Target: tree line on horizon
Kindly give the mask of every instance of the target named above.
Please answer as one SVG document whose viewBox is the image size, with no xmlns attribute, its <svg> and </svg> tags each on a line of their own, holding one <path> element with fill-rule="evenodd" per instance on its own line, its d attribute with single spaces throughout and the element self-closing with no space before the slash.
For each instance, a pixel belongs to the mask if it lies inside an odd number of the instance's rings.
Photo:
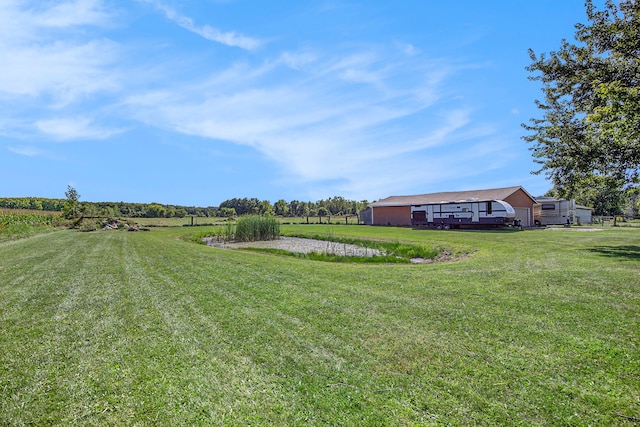
<svg viewBox="0 0 640 427">
<path fill-rule="evenodd" d="M 101 217 L 162 218 L 178 218 L 191 216 L 202 217 L 231 217 L 252 214 L 291 217 L 346 215 L 356 215 L 367 207 L 369 202 L 365 200 L 361 201 L 348 200 L 341 196 L 337 196 L 319 200 L 315 202 L 306 202 L 295 200 L 288 202 L 282 198 L 273 204 L 269 201 L 256 198 L 234 198 L 223 201 L 219 206 L 200 207 L 153 203 L 105 202 L 90 202 L 80 201 L 76 190 L 70 187 L 66 193 L 67 199 L 31 197 L 0 198 L 0 209 L 17 209 L 69 213 L 70 201 L 74 211 L 70 216 Z"/>
<path fill-rule="evenodd" d="M 232 217 L 246 215 L 270 215 L 284 217 L 301 217 L 357 215 L 368 207 L 368 200 L 356 201 L 337 196 L 319 200 L 315 202 L 294 200 L 287 202 L 283 198 L 274 203 L 256 198 L 234 198 L 223 201 L 219 206 L 201 207 L 151 203 L 107 202 L 81 202 L 76 190 L 70 187 L 66 193 L 68 199 L 28 197 L 8 198 L 0 198 L 0 209 L 16 209 L 60 212 L 71 218 L 82 216 L 89 217 L 167 218 L 200 217 Z M 627 213 L 636 218 L 640 209 L 640 199 L 637 192 L 604 191 L 600 189 L 591 194 L 575 194 L 575 200 L 580 204 L 594 208 L 593 215 L 621 215 Z M 552 189 L 544 196 L 563 197 L 556 190 Z"/>
</svg>

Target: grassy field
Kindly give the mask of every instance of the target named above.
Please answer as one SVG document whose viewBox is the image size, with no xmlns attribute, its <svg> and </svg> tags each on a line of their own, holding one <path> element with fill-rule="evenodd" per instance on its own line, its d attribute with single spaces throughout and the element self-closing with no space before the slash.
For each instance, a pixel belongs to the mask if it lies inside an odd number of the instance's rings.
<svg viewBox="0 0 640 427">
<path fill-rule="evenodd" d="M 640 409 L 640 228 L 625 228 L 590 232 L 571 229 L 491 232 L 439 231 L 357 226 L 282 225 L 282 233 L 326 234 L 426 244 L 472 255 L 455 262 L 422 265 L 340 264 L 208 247 L 188 240 L 203 227 L 158 228 L 148 232 L 94 232 L 60 231 L 0 243 L 0 425 L 338 425 L 342 426 L 421 425 L 639 425 Z"/>
</svg>

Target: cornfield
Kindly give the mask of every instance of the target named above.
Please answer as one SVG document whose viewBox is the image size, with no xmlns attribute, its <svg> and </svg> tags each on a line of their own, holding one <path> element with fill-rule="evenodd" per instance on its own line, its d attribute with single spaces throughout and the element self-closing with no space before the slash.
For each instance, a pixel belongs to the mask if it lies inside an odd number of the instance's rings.
<svg viewBox="0 0 640 427">
<path fill-rule="evenodd" d="M 40 212 L 36 213 L 26 211 L 14 210 L 0 210 L 0 231 L 16 226 L 39 227 L 48 227 L 60 225 L 61 219 L 60 214 L 48 213 L 44 213 Z"/>
</svg>

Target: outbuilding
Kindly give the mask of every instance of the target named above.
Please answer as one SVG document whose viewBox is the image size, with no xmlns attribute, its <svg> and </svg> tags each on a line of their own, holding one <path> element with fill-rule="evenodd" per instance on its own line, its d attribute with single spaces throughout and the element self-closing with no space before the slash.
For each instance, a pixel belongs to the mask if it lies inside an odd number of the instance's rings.
<svg viewBox="0 0 640 427">
<path fill-rule="evenodd" d="M 361 213 L 360 219 L 364 224 L 377 225 L 411 226 L 412 206 L 428 205 L 433 203 L 499 200 L 507 203 L 515 209 L 515 219 L 519 220 L 522 226 L 529 227 L 533 225 L 534 219 L 534 207 L 536 200 L 521 186 L 502 188 L 444 192 L 417 195 L 401 196 L 391 196 L 370 204 L 367 210 Z"/>
<path fill-rule="evenodd" d="M 592 224 L 592 208 L 576 204 L 576 200 L 558 199 L 551 197 L 538 197 L 536 206 L 534 204 L 534 222 L 536 226 L 580 224 Z"/>
<path fill-rule="evenodd" d="M 592 224 L 592 220 L 593 208 L 581 205 L 576 205 L 576 221 L 577 225 L 588 224 Z"/>
</svg>

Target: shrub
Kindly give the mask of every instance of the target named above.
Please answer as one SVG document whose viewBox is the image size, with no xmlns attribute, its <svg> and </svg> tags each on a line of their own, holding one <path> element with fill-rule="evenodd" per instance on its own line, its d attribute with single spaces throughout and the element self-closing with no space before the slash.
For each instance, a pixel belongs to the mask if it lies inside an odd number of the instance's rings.
<svg viewBox="0 0 640 427">
<path fill-rule="evenodd" d="M 102 227 L 102 225 L 99 221 L 95 220 L 83 220 L 77 225 L 77 229 L 82 232 L 88 232 L 95 231 Z"/>
</svg>

